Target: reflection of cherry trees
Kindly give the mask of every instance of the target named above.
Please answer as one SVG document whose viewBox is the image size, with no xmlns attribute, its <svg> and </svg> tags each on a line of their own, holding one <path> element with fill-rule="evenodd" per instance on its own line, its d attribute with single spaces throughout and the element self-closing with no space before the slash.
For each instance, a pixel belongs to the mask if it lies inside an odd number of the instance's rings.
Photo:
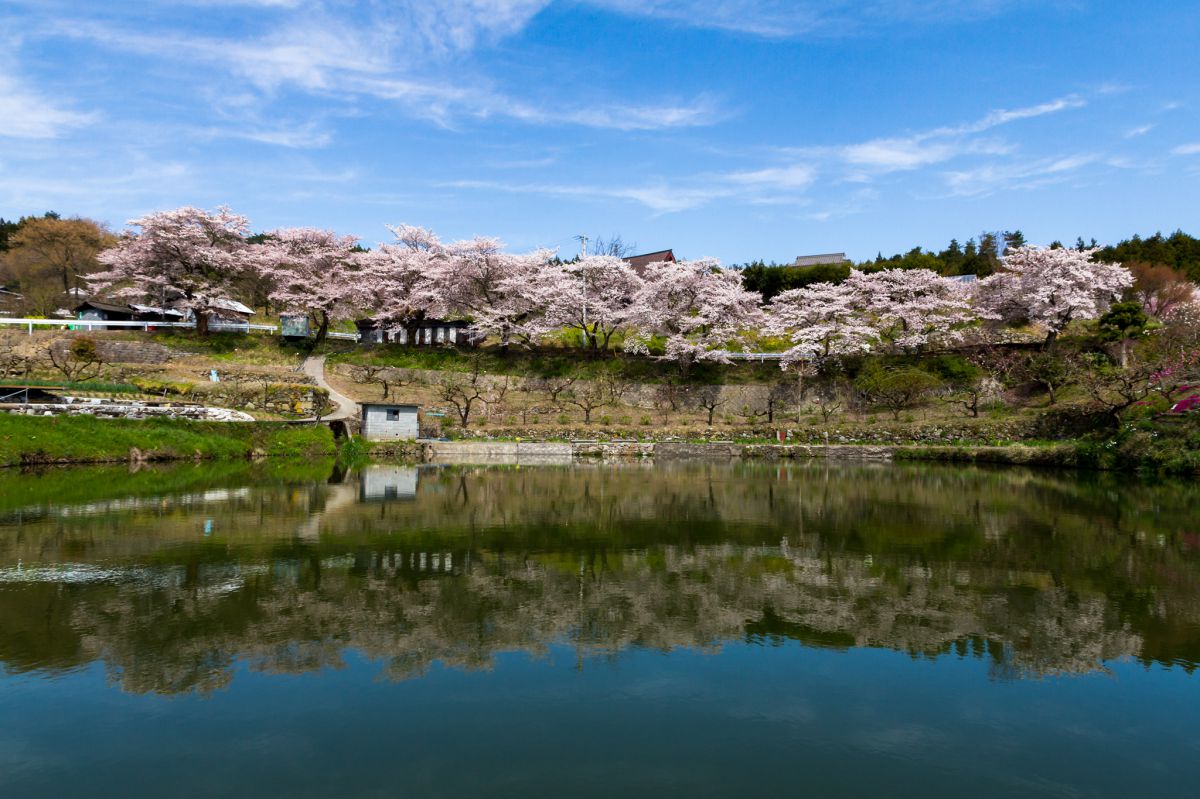
<svg viewBox="0 0 1200 799">
<path fill-rule="evenodd" d="M 455 468 L 422 470 L 415 496 L 405 500 L 360 502 L 357 484 L 248 489 L 92 505 L 89 513 L 22 511 L 22 535 L 0 535 L 0 657 L 9 669 L 64 668 L 99 660 L 126 691 L 170 693 L 217 690 L 228 684 L 238 661 L 267 672 L 291 673 L 338 666 L 347 648 L 377 659 L 391 678 L 412 678 L 436 662 L 466 669 L 485 669 L 503 652 L 543 653 L 554 644 L 573 648 L 581 658 L 617 656 L 634 648 L 715 650 L 738 641 L 793 640 L 812 646 L 888 648 L 930 658 L 953 652 L 989 658 L 993 674 L 1001 677 L 1090 672 L 1119 657 L 1184 661 L 1200 626 L 1200 563 L 1187 531 L 1197 489 L 1180 484 L 1139 487 L 1098 478 L 1092 483 L 1021 471 L 691 465 L 673 469 L 601 466 L 572 470 Z M 200 538 L 204 520 L 211 520 L 215 537 Z"/>
</svg>

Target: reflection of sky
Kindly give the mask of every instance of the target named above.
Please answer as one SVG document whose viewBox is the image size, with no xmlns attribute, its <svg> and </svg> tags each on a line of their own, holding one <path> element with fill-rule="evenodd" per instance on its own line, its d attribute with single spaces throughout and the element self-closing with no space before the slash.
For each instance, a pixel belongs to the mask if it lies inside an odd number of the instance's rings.
<svg viewBox="0 0 1200 799">
<path fill-rule="evenodd" d="M 0 730 L 1 789 L 6 797 L 36 795 L 200 796 L 226 792 L 297 796 L 666 795 L 846 797 L 916 795 L 931 797 L 1068 796 L 1133 796 L 1171 790 L 1188 779 L 1196 751 L 1200 698 L 1183 672 L 1118 665 L 1114 678 L 1090 677 L 1013 683 L 986 680 L 986 664 L 968 658 L 919 659 L 879 650 L 823 651 L 792 644 L 783 647 L 727 646 L 720 653 L 628 651 L 617 657 L 578 659 L 573 649 L 555 646 L 539 659 L 516 653 L 500 655 L 489 672 L 466 672 L 434 666 L 422 679 L 398 683 L 379 679 L 382 663 L 348 652 L 344 668 L 290 676 L 257 673 L 242 663 L 229 687 L 204 699 L 183 696 L 169 701 L 112 692 L 98 666 L 51 681 L 17 677 L 0 683 L 0 716 L 22 722 Z M 137 762 L 137 779 L 114 764 Z"/>
</svg>

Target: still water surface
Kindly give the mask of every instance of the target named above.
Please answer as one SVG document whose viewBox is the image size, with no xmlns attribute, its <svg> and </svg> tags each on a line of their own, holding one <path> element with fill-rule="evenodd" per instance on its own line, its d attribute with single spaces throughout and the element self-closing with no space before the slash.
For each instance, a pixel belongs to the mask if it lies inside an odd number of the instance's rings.
<svg viewBox="0 0 1200 799">
<path fill-rule="evenodd" d="M 763 796 L 1084 797 L 1194 794 L 1200 772 L 1200 498 L 1192 482 L 1140 483 L 1124 477 L 920 466 L 734 465 L 523 467 L 374 467 L 330 478 L 330 466 L 272 465 L 0 472 L 0 796 Z"/>
</svg>

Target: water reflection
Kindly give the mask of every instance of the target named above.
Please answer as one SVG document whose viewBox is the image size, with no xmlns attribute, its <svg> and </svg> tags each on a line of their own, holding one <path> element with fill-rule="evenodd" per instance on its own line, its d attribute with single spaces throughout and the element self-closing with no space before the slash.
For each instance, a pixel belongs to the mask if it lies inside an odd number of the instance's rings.
<svg viewBox="0 0 1200 799">
<path fill-rule="evenodd" d="M 184 467 L 125 479 L 112 469 L 0 476 L 0 658 L 9 672 L 61 672 L 99 661 L 121 689 L 141 693 L 210 692 L 228 685 L 240 661 L 266 673 L 293 673 L 340 666 L 350 649 L 380 662 L 388 679 L 411 679 L 438 662 L 469 670 L 489 669 L 500 652 L 542 653 L 557 644 L 573 648 L 580 661 L 641 650 L 717 650 L 732 641 L 771 646 L 791 641 L 822 648 L 880 647 L 922 657 L 983 657 L 996 679 L 1090 673 L 1121 657 L 1191 668 L 1200 660 L 1200 495 L 1189 483 L 1140 484 L 1112 476 L 1071 476 L 1029 471 L 889 466 L 710 464 L 549 467 L 373 466 L 330 483 L 326 464 L 307 472 L 265 473 L 244 467 Z"/>
</svg>

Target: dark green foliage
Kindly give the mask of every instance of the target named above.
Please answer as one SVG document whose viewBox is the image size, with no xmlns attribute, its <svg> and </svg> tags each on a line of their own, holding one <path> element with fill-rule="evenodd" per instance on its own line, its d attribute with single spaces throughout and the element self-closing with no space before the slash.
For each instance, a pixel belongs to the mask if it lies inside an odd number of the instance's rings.
<svg viewBox="0 0 1200 799">
<path fill-rule="evenodd" d="M 1140 302 L 1132 301 L 1114 304 L 1098 321 L 1098 335 L 1101 341 L 1113 342 L 1136 338 L 1144 333 L 1149 322 L 1149 318 L 1144 311 Z"/>
<path fill-rule="evenodd" d="M 1168 265 L 1184 273 L 1193 281 L 1200 281 L 1200 240 L 1178 230 L 1169 236 L 1164 237 L 1161 233 L 1145 238 L 1136 235 L 1115 245 L 1102 248 L 1095 256 L 1096 260 L 1113 263 L 1139 262 Z"/>
<path fill-rule="evenodd" d="M 891 412 L 897 420 L 901 411 L 920 405 L 943 382 L 937 377 L 924 370 L 912 367 L 885 368 L 873 359 L 867 363 L 854 381 L 854 386 L 867 404 L 883 408 Z"/>
<path fill-rule="evenodd" d="M 850 275 L 850 263 L 838 264 L 822 264 L 805 267 L 772 264 L 767 265 L 760 261 L 742 267 L 743 285 L 748 290 L 760 293 L 765 302 L 785 291 L 822 282 L 840 283 Z"/>
</svg>

